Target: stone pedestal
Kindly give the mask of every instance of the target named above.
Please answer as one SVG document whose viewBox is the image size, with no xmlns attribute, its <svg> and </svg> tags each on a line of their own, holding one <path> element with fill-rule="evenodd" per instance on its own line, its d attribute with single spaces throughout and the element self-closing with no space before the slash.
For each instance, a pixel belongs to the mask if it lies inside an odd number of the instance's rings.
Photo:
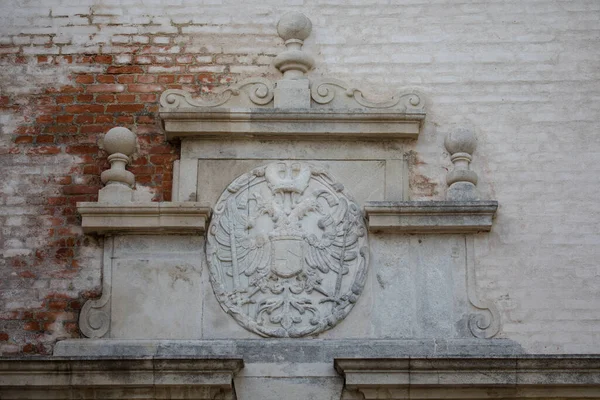
<svg viewBox="0 0 600 400">
<path fill-rule="evenodd" d="M 310 109 L 310 98 L 309 83 L 308 79 L 300 79 L 298 80 L 282 80 L 278 81 L 274 93 L 275 94 L 274 107 L 283 109 L 287 108 L 296 109 Z"/>
</svg>

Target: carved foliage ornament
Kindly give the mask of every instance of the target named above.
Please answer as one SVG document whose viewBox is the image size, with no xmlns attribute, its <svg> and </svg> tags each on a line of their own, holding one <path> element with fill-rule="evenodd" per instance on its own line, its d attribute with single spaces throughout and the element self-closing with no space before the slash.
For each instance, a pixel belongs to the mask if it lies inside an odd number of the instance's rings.
<svg viewBox="0 0 600 400">
<path fill-rule="evenodd" d="M 364 287 L 368 263 L 368 250 L 367 231 L 362 211 L 340 184 L 335 182 L 323 169 L 301 162 L 283 161 L 257 168 L 233 181 L 221 196 L 215 208 L 207 237 L 207 257 L 213 289 L 222 308 L 245 328 L 262 336 L 283 337 L 299 337 L 316 334 L 334 326 L 350 312 Z"/>
</svg>

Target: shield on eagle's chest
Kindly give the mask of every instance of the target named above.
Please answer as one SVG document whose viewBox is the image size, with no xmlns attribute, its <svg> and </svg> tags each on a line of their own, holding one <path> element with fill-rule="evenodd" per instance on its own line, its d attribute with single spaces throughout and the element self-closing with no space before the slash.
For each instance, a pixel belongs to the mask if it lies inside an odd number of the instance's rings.
<svg viewBox="0 0 600 400">
<path fill-rule="evenodd" d="M 272 244 L 271 270 L 277 275 L 283 278 L 289 278 L 301 272 L 303 268 L 304 258 L 304 241 L 299 238 L 272 238 Z"/>
</svg>

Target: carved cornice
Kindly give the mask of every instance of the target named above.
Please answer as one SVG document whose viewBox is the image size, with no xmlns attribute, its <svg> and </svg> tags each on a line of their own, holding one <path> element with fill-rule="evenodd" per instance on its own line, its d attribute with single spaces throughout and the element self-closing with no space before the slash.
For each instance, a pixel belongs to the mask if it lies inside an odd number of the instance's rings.
<svg viewBox="0 0 600 400">
<path fill-rule="evenodd" d="M 335 359 L 335 368 L 345 379 L 345 390 L 342 400 L 359 399 L 386 399 L 390 400 L 411 399 L 461 399 L 471 398 L 484 399 L 501 398 L 505 399 L 595 398 L 600 391 L 600 357 L 596 355 L 589 356 L 530 356 L 483 358 L 462 357 L 446 358 L 350 359 Z"/>
<path fill-rule="evenodd" d="M 364 207 L 368 220 L 369 230 L 374 232 L 397 233 L 473 233 L 490 230 L 492 225 L 492 219 L 498 207 L 498 201 L 378 201 L 376 202 L 366 202 Z"/>
<path fill-rule="evenodd" d="M 194 97 L 189 92 L 178 89 L 170 89 L 162 93 L 160 115 L 168 140 L 186 137 L 231 139 L 236 138 L 300 139 L 326 140 L 330 139 L 369 140 L 413 139 L 418 136 L 425 114 L 422 100 L 416 92 L 399 93 L 386 100 L 376 102 L 365 97 L 362 90 L 336 79 L 321 79 L 310 83 L 311 108 L 275 108 L 273 101 L 277 84 L 264 78 L 250 78 L 220 91 L 210 100 Z"/>
<path fill-rule="evenodd" d="M 160 113 L 168 140 L 189 137 L 223 140 L 245 138 L 275 139 L 356 140 L 375 140 L 408 139 L 416 138 L 419 133 L 422 122 L 425 116 L 423 112 L 410 114 L 392 112 L 385 109 L 366 111 L 362 109 L 347 110 L 339 109 L 309 109 L 239 108 L 235 109 L 217 108 L 207 108 L 199 109 L 181 108 L 183 109 L 162 111 Z"/>
<path fill-rule="evenodd" d="M 376 101 L 368 98 L 362 90 L 341 80 L 332 78 L 311 78 L 304 75 L 313 67 L 313 59 L 301 49 L 305 38 L 310 35 L 312 23 L 301 13 L 289 13 L 282 16 L 278 26 L 278 32 L 285 44 L 286 50 L 274 59 L 274 64 L 284 75 L 277 82 L 261 77 L 245 79 L 204 98 L 193 96 L 188 90 L 170 89 L 161 94 L 160 101 L 160 115 L 168 140 L 186 137 L 230 139 L 235 138 L 302 139 L 375 140 L 414 139 L 418 136 L 425 115 L 424 104 L 419 94 L 413 90 L 398 93 L 386 99 Z"/>
<path fill-rule="evenodd" d="M 159 233 L 173 233 L 178 234 L 189 233 L 203 233 L 206 227 L 206 223 L 210 213 L 210 207 L 202 204 L 191 202 L 149 202 L 145 203 L 139 202 L 119 203 L 81 202 L 77 204 L 77 211 L 82 215 L 82 228 L 85 233 L 107 234 L 118 233 L 122 234 L 133 233 L 137 234 L 144 233 L 154 234 Z"/>
<path fill-rule="evenodd" d="M 141 398 L 150 399 L 191 398 L 200 400 L 233 399 L 233 378 L 243 367 L 243 359 L 235 357 L 229 358 L 189 359 L 127 358 L 103 359 L 47 357 L 35 359 L 0 359 L 0 399 L 29 399 L 38 398 L 51 399 L 92 398 Z"/>
</svg>

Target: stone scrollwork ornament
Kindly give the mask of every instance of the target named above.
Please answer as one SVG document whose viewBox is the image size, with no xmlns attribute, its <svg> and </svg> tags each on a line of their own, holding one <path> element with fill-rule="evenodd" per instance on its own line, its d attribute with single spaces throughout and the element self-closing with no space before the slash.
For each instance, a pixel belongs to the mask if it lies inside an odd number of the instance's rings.
<svg viewBox="0 0 600 400">
<path fill-rule="evenodd" d="M 258 106 L 263 106 L 272 102 L 274 95 L 273 89 L 275 84 L 266 78 L 249 78 L 238 83 L 220 90 L 215 93 L 216 97 L 213 101 L 209 101 L 198 98 L 194 98 L 191 93 L 180 89 L 168 89 L 161 94 L 160 101 L 161 107 L 171 107 L 175 108 L 182 107 L 218 107 L 223 105 L 229 101 L 234 96 L 239 96 L 243 93 L 246 94 L 252 103 Z M 249 87 L 247 92 L 241 89 Z"/>
<path fill-rule="evenodd" d="M 336 182 L 322 169 L 302 162 L 282 161 L 257 168 L 239 177 L 230 184 L 221 196 L 215 208 L 207 236 L 207 257 L 213 289 L 222 308 L 245 328 L 262 336 L 275 337 L 299 337 L 317 334 L 334 326 L 348 314 L 362 292 L 367 274 L 369 250 L 366 225 L 361 209 L 340 184 Z"/>
<path fill-rule="evenodd" d="M 348 99 L 352 99 L 359 105 L 366 108 L 381 109 L 386 109 L 393 108 L 400 109 L 405 112 L 410 111 L 422 111 L 423 104 L 418 94 L 414 92 L 398 93 L 385 101 L 375 102 L 367 99 L 363 94 L 362 90 L 352 86 L 343 81 L 336 79 L 331 78 L 327 79 L 322 79 L 311 81 L 311 96 L 312 100 L 321 105 L 329 104 L 336 95 L 336 88 L 343 90 Z"/>
</svg>

